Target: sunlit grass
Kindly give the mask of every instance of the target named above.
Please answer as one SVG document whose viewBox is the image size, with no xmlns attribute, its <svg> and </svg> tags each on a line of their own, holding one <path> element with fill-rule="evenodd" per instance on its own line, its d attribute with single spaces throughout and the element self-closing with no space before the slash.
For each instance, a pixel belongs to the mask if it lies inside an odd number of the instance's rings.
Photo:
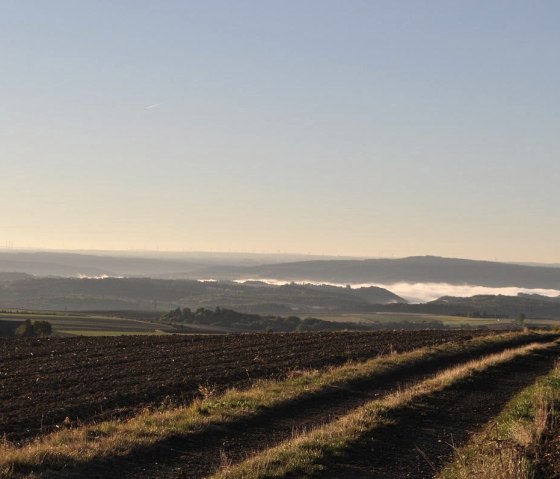
<svg viewBox="0 0 560 479">
<path fill-rule="evenodd" d="M 454 367 L 440 373 L 407 389 L 390 394 L 383 399 L 372 401 L 337 420 L 268 449 L 237 465 L 225 467 L 211 478 L 214 479 L 250 479 L 283 477 L 289 474 L 302 477 L 308 477 L 322 473 L 321 458 L 337 455 L 364 434 L 387 423 L 388 412 L 393 409 L 407 405 L 423 396 L 433 394 L 478 373 L 521 356 L 527 355 L 537 350 L 557 346 L 557 342 L 543 344 L 533 344 L 495 354 Z"/>
<path fill-rule="evenodd" d="M 515 396 L 504 409 L 501 414 L 487 425 L 482 432 L 473 436 L 467 445 L 457 450 L 454 458 L 438 477 L 438 479 L 469 479 L 474 477 L 482 479 L 531 479 L 534 475 L 531 457 L 538 445 L 543 433 L 549 426 L 560 405 L 560 366 L 556 365 L 550 373 L 536 381 L 536 383 Z"/>
</svg>

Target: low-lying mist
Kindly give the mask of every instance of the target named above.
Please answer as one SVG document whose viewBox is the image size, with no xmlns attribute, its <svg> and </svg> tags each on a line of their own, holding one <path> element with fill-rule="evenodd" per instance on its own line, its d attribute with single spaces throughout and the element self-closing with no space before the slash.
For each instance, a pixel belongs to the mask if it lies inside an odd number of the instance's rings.
<svg viewBox="0 0 560 479">
<path fill-rule="evenodd" d="M 555 297 L 560 296 L 560 290 L 552 289 L 525 288 L 512 286 L 510 287 L 490 287 L 474 285 L 460 285 L 445 283 L 420 283 L 399 282 L 391 284 L 371 283 L 349 284 L 351 288 L 371 287 L 371 286 L 384 288 L 394 293 L 412 303 L 421 303 L 435 300 L 443 296 L 447 296 L 468 297 L 478 295 L 498 295 L 515 296 L 520 293 L 541 295 L 549 297 Z M 248 281 L 260 281 L 268 284 L 281 285 L 292 283 L 291 281 L 287 281 L 272 279 L 244 279 L 235 281 L 242 283 Z M 312 284 L 317 285 L 324 284 L 333 286 L 344 287 L 348 285 L 344 284 L 330 283 L 325 282 L 307 281 L 294 281 L 296 284 Z"/>
</svg>

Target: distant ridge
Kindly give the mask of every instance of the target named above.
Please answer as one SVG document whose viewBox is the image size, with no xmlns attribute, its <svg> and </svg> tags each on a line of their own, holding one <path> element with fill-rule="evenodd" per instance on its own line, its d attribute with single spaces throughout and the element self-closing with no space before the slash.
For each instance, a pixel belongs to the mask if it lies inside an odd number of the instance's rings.
<svg viewBox="0 0 560 479">
<path fill-rule="evenodd" d="M 10 282 L 18 280 L 33 278 L 29 274 L 17 272 L 0 272 L 0 282 Z"/>
<path fill-rule="evenodd" d="M 253 277 L 293 281 L 312 281 L 342 283 L 373 283 L 390 284 L 400 282 L 467 284 L 494 287 L 503 287 L 512 286 L 532 288 L 560 289 L 560 267 L 534 266 L 484 261 L 437 257 L 433 256 L 415 256 L 399 259 L 334 260 L 326 261 L 307 261 L 256 266 L 237 273 Z"/>
<path fill-rule="evenodd" d="M 551 265 L 532 265 L 428 256 L 415 256 L 397 259 L 306 259 L 286 262 L 289 257 L 266 255 L 254 255 L 222 254 L 217 256 L 185 253 L 178 257 L 167 256 L 157 257 L 124 256 L 95 254 L 83 254 L 59 252 L 0 252 L 0 272 L 16 272 L 42 276 L 80 277 L 85 276 L 99 277 L 106 276 L 146 277 L 172 279 L 272 279 L 282 281 L 289 281 L 346 284 L 375 284 L 388 285 L 399 282 L 418 283 L 446 283 L 456 285 L 474 285 L 492 287 L 508 287 L 560 289 L 560 267 Z"/>
<path fill-rule="evenodd" d="M 79 277 L 84 276 L 133 276 L 158 277 L 173 279 L 197 279 L 206 275 L 206 268 L 217 267 L 221 269 L 245 267 L 289 261 L 293 262 L 320 258 L 316 256 L 298 255 L 235 253 L 210 253 L 194 252 L 190 253 L 140 252 L 120 252 L 82 251 L 78 252 L 58 251 L 5 251 L 0 251 L 0 272 L 18 272 L 41 276 Z M 323 259 L 333 259 L 328 257 L 319 257 Z"/>
</svg>

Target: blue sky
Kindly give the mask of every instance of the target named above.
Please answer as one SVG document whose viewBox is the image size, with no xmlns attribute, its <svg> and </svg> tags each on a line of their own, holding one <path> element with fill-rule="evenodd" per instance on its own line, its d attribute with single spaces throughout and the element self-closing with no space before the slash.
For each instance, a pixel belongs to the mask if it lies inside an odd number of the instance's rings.
<svg viewBox="0 0 560 479">
<path fill-rule="evenodd" d="M 231 1 L 6 1 L 0 3 L 0 162 L 4 182 L 0 192 L 0 246 L 10 239 L 16 247 L 287 252 L 376 256 L 428 254 L 504 260 L 559 262 L 560 224 L 557 213 L 560 196 L 559 85 L 560 4 L 552 1 Z"/>
</svg>

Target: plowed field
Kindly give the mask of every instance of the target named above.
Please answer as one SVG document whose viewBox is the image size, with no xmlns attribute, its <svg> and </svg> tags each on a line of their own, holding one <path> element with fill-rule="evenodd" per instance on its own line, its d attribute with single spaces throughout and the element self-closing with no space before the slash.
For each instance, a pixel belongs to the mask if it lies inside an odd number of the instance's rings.
<svg viewBox="0 0 560 479">
<path fill-rule="evenodd" d="M 316 368 L 341 364 L 350 360 L 363 360 L 392 351 L 406 351 L 451 341 L 463 341 L 474 336 L 493 334 L 485 331 L 386 331 L 367 333 L 250 334 L 222 336 L 190 336 L 94 338 L 54 338 L 34 340 L 0 340 L 0 432 L 10 440 L 22 440 L 53 430 L 64 421 L 74 423 L 129 415 L 144 407 L 166 402 L 184 403 L 197 395 L 201 385 L 221 389 L 232 386 L 244 386 L 259 378 L 279 378 L 294 370 Z"/>
</svg>

